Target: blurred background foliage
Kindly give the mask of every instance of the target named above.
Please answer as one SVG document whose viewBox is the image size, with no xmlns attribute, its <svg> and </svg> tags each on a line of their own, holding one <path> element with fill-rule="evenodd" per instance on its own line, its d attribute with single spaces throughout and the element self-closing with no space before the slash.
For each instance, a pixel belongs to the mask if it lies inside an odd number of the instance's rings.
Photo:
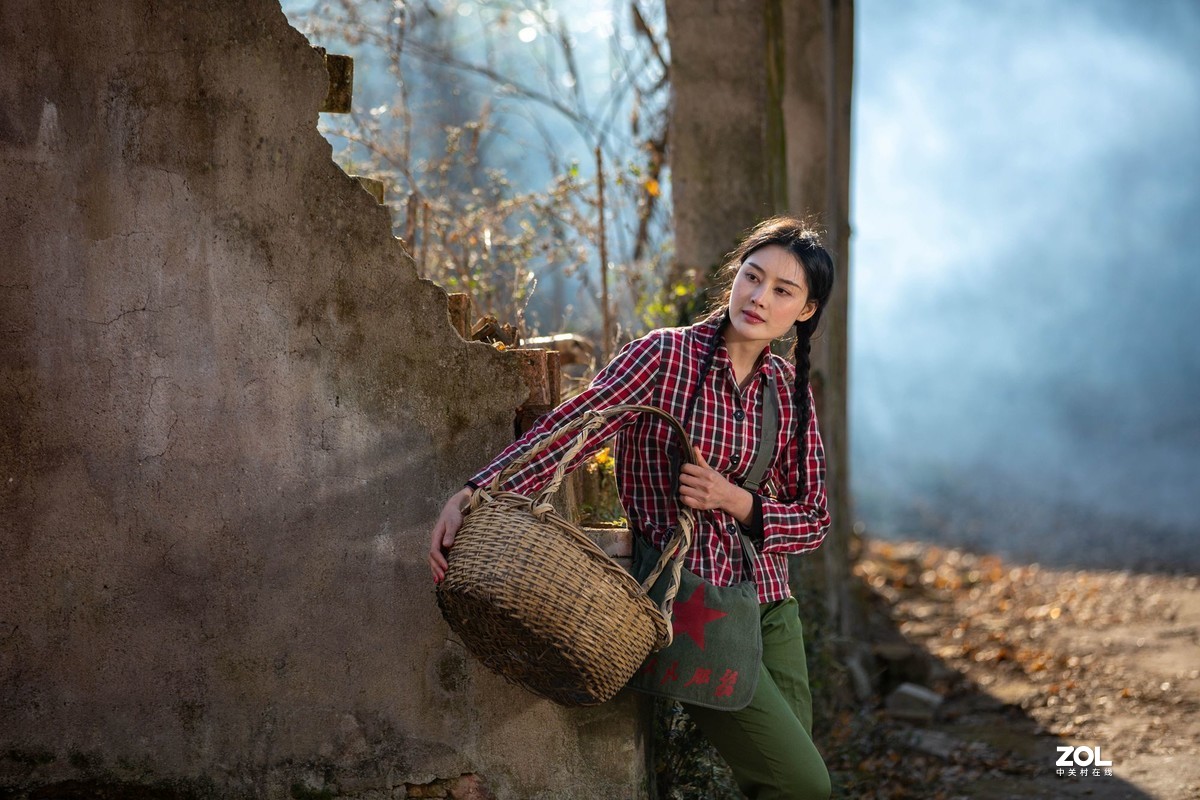
<svg viewBox="0 0 1200 800">
<path fill-rule="evenodd" d="M 531 336 L 568 330 L 598 338 L 602 330 L 601 253 L 607 262 L 613 339 L 617 343 L 678 319 L 680 303 L 694 294 L 695 276 L 674 274 L 671 263 L 669 178 L 666 163 L 666 106 L 669 95 L 665 16 L 660 3 L 633 1 L 602 5 L 575 0 L 402 2 L 398 0 L 293 0 L 284 4 L 289 17 L 315 44 L 355 57 L 354 107 L 350 115 L 322 115 L 321 128 L 347 172 L 384 179 L 396 234 L 406 241 L 422 275 L 451 291 L 470 293 L 477 315 L 491 314 Z"/>
</svg>

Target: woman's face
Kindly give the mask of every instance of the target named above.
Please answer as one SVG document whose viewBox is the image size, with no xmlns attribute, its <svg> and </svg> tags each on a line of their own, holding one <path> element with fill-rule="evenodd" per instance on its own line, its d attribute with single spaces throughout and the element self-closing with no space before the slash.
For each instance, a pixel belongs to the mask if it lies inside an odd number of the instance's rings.
<svg viewBox="0 0 1200 800">
<path fill-rule="evenodd" d="M 768 342 L 785 334 L 796 322 L 809 319 L 817 309 L 815 301 L 810 300 L 804 269 L 791 253 L 780 245 L 767 245 L 750 253 L 741 264 L 733 281 L 729 306 L 731 325 L 727 335 L 733 341 L 759 341 Z"/>
</svg>

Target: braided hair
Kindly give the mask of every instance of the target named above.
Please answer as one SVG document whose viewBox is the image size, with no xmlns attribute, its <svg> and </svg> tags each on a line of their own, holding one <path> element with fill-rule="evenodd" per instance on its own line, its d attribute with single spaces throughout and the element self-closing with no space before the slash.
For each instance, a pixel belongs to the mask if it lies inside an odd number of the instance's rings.
<svg viewBox="0 0 1200 800">
<path fill-rule="evenodd" d="M 816 303 L 816 310 L 808 319 L 795 323 L 795 342 L 792 355 L 795 364 L 794 403 L 798 413 L 795 439 L 803 457 L 807 429 L 812 416 L 809 400 L 809 377 L 811 369 L 811 340 L 832 293 L 836 272 L 833 260 L 815 227 L 805 220 L 781 216 L 764 220 L 749 231 L 735 250 L 728 255 L 721 273 L 725 287 L 720 297 L 719 309 L 727 321 L 733 280 L 742 264 L 755 251 L 770 245 L 780 246 L 792 255 L 803 269 L 810 299 Z"/>
</svg>

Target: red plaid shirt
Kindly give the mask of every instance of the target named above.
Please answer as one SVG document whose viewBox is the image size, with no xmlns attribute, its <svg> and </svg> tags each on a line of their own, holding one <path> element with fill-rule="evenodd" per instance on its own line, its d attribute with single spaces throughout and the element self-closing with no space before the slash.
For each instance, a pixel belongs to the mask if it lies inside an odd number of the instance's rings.
<svg viewBox="0 0 1200 800">
<path fill-rule="evenodd" d="M 737 485 L 750 472 L 760 443 L 766 371 L 774 372 L 780 417 L 774 456 L 760 490 L 763 540 L 754 561 L 760 603 L 789 597 L 787 555 L 818 548 L 830 524 L 824 483 L 825 457 L 814 409 L 806 434 L 805 457 L 801 463 L 793 436 L 796 410 L 793 401 L 794 365 L 768 351 L 745 390 L 739 389 L 723 341 L 717 347 L 687 428 L 690 437 L 709 465 Z M 657 330 L 625 346 L 583 392 L 557 407 L 471 479 L 470 485 L 487 487 L 502 468 L 547 432 L 584 411 L 622 404 L 653 405 L 683 421 L 691 395 L 721 327 L 719 316 L 689 327 Z M 645 534 L 659 550 L 667 544 L 677 520 L 678 498 L 670 496 L 673 478 L 667 453 L 674 436 L 666 423 L 647 414 L 632 413 L 610 419 L 568 466 L 574 470 L 616 435 L 615 461 L 620 497 L 632 528 Z M 738 521 L 724 510 L 698 511 L 696 541 L 684 565 L 716 586 L 731 585 L 740 573 Z M 501 488 L 535 496 L 548 482 L 570 438 L 563 437 L 503 483 Z"/>
</svg>

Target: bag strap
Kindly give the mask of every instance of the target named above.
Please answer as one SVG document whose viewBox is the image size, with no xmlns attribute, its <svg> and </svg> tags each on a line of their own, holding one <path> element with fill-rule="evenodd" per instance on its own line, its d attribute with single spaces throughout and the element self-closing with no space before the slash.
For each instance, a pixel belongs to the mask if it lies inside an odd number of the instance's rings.
<svg viewBox="0 0 1200 800">
<path fill-rule="evenodd" d="M 742 486 L 753 493 L 757 492 L 761 486 L 774 454 L 778 431 L 780 411 L 775 385 L 774 373 L 768 373 L 764 389 L 762 431 L 758 451 L 753 465 Z"/>
</svg>

